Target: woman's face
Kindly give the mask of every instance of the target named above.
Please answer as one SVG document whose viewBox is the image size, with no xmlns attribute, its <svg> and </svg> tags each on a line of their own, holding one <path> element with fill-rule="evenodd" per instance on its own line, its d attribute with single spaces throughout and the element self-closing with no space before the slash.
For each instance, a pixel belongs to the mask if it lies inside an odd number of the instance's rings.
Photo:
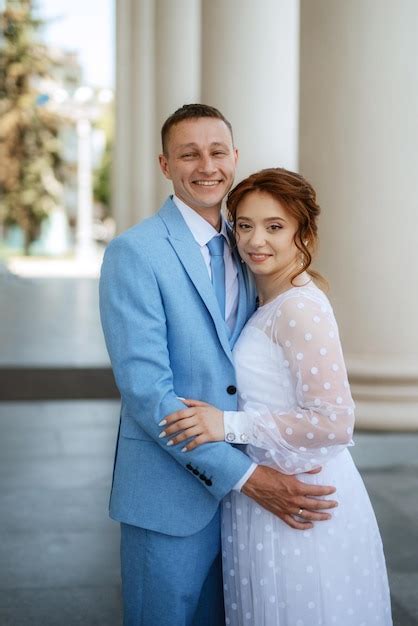
<svg viewBox="0 0 418 626">
<path fill-rule="evenodd" d="M 298 250 L 294 242 L 294 236 L 298 228 L 298 222 L 277 199 L 265 192 L 255 191 L 246 194 L 238 205 L 236 215 L 236 232 L 237 244 L 241 257 L 256 276 L 262 276 L 281 277 L 290 273 L 295 269 L 297 262 Z"/>
</svg>

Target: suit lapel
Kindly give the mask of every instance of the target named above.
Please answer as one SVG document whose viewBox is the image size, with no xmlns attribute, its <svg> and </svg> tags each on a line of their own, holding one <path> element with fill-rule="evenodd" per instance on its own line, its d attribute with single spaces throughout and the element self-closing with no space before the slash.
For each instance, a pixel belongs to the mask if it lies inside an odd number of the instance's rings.
<svg viewBox="0 0 418 626">
<path fill-rule="evenodd" d="M 210 314 L 212 318 L 221 344 L 227 356 L 232 362 L 232 358 L 230 344 L 228 338 L 226 325 L 221 315 L 218 303 L 200 249 L 191 232 L 177 208 L 170 198 L 168 199 L 162 208 L 159 213 L 167 228 L 169 233 L 168 239 L 190 279 L 194 285 Z"/>
<path fill-rule="evenodd" d="M 248 272 L 242 262 L 237 249 L 235 240 L 232 233 L 230 233 L 230 238 L 232 254 L 237 268 L 239 286 L 239 290 L 237 316 L 235 327 L 230 338 L 230 345 L 233 347 L 241 331 L 247 320 L 254 311 L 255 309 L 255 292 L 252 280 L 249 276 Z"/>
</svg>

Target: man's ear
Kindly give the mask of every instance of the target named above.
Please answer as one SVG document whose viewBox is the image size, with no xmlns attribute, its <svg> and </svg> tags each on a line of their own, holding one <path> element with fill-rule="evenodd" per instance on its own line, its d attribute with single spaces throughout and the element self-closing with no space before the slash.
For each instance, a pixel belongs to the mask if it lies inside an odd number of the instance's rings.
<svg viewBox="0 0 418 626">
<path fill-rule="evenodd" d="M 235 165 L 236 165 L 239 159 L 239 153 L 238 148 L 235 148 L 234 146 L 234 153 L 235 161 Z"/>
<path fill-rule="evenodd" d="M 171 180 L 171 177 L 167 158 L 164 154 L 160 154 L 159 157 L 159 162 L 160 168 L 163 174 L 167 179 Z"/>
</svg>

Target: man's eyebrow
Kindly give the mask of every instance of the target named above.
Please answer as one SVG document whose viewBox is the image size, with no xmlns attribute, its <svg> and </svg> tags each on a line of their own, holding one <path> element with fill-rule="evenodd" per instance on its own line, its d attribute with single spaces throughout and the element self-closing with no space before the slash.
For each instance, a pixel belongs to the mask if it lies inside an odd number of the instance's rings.
<svg viewBox="0 0 418 626">
<path fill-rule="evenodd" d="M 190 142 L 191 143 L 182 144 L 178 144 L 180 145 L 176 146 L 176 149 L 180 149 L 179 150 L 187 148 L 196 148 L 198 147 L 196 143 Z"/>
<path fill-rule="evenodd" d="M 179 150 L 189 148 L 194 148 L 198 149 L 199 147 L 196 143 L 192 142 L 191 142 L 183 144 L 179 144 L 179 145 L 175 147 Z M 226 148 L 228 144 L 221 142 L 213 142 L 209 145 L 212 147 L 222 147 Z"/>
</svg>

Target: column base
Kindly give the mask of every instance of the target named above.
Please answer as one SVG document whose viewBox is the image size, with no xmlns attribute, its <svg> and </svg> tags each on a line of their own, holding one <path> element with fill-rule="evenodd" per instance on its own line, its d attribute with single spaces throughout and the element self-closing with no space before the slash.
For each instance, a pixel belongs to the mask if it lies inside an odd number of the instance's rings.
<svg viewBox="0 0 418 626">
<path fill-rule="evenodd" d="M 356 427 L 359 429 L 381 431 L 418 431 L 418 359 L 405 359 L 396 355 L 360 357 L 356 355 L 347 358 L 347 365 L 352 393 L 356 406 Z"/>
</svg>

